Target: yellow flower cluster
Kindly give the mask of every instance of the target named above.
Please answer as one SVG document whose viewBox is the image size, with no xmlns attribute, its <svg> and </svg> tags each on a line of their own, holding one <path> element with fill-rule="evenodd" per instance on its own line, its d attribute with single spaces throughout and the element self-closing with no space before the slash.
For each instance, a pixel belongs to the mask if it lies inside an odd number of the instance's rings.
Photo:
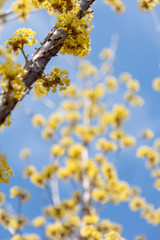
<svg viewBox="0 0 160 240">
<path fill-rule="evenodd" d="M 105 152 L 109 152 L 116 151 L 117 147 L 115 143 L 110 141 L 107 141 L 107 140 L 103 138 L 99 138 L 97 144 L 97 149 L 99 149 Z"/>
<path fill-rule="evenodd" d="M 31 176 L 32 174 L 36 172 L 36 168 L 32 165 L 27 166 L 24 170 L 23 175 L 24 178 L 27 178 Z"/>
<path fill-rule="evenodd" d="M 0 48 L 0 57 L 6 60 L 7 61 L 11 60 L 12 62 L 15 58 L 15 56 L 6 52 L 6 51 L 1 45 Z"/>
<path fill-rule="evenodd" d="M 29 46 L 30 46 L 37 43 L 37 40 L 34 39 L 35 31 L 34 33 L 31 29 L 21 28 L 22 29 L 18 29 L 14 34 L 14 36 L 5 42 L 5 45 L 7 49 L 7 52 L 10 53 L 13 51 L 14 51 L 15 55 L 18 55 L 20 52 L 20 50 L 23 54 L 23 49 L 25 44 Z"/>
<path fill-rule="evenodd" d="M 58 128 L 63 121 L 63 117 L 62 114 L 58 113 L 60 112 L 56 112 L 52 114 L 51 114 L 48 119 L 47 121 L 46 119 L 46 124 L 45 124 L 43 129 L 42 132 L 42 137 L 47 140 L 47 139 L 51 139 Z"/>
<path fill-rule="evenodd" d="M 116 90 L 118 85 L 117 84 L 117 80 L 113 75 L 112 77 L 111 75 L 107 77 L 106 80 L 107 90 L 108 90 L 112 92 Z"/>
<path fill-rule="evenodd" d="M 94 103 L 100 100 L 104 95 L 104 86 L 102 84 L 98 84 L 95 88 L 92 89 L 92 88 L 84 90 L 83 93 L 84 97 L 89 99 Z"/>
<path fill-rule="evenodd" d="M 152 224 L 155 225 L 159 225 L 160 223 L 160 208 L 156 209 L 154 207 L 152 204 L 147 203 L 145 199 L 139 196 L 134 196 L 136 197 L 131 198 L 130 204 L 129 204 L 132 211 L 137 211 L 139 210 L 141 214 L 141 215 L 147 222 Z"/>
<path fill-rule="evenodd" d="M 99 133 L 98 128 L 94 127 L 96 126 L 91 127 L 93 126 L 85 127 L 84 125 L 80 125 L 80 124 L 76 126 L 75 126 L 74 130 L 75 130 L 76 135 L 78 135 L 83 142 L 87 144 L 88 143 L 92 141 L 98 134 Z"/>
<path fill-rule="evenodd" d="M 93 16 L 91 12 L 86 14 L 83 18 L 79 19 L 77 18 L 76 14 L 78 13 L 79 9 L 80 8 L 77 8 L 72 11 L 70 11 L 66 14 L 67 13 L 64 13 L 58 16 L 58 20 L 59 20 L 56 24 L 56 26 L 66 31 L 67 32 L 67 36 L 61 49 L 60 53 L 63 54 L 68 53 L 66 54 L 71 54 L 75 56 L 78 56 L 83 57 L 89 54 L 90 50 L 90 40 L 89 35 L 91 32 L 92 28 L 92 24 L 91 20 Z"/>
<path fill-rule="evenodd" d="M 33 226 L 37 227 L 41 227 L 44 226 L 45 222 L 45 218 L 43 216 L 39 216 L 35 218 L 34 218 L 32 222 Z"/>
<path fill-rule="evenodd" d="M 13 11 L 17 13 L 19 16 L 19 20 L 22 21 L 27 20 L 28 17 L 31 11 L 33 6 L 32 4 L 32 0 L 16 0 L 12 5 L 12 7 Z"/>
<path fill-rule="evenodd" d="M 11 61 L 8 61 L 0 65 L 0 76 L 2 76 L 1 85 L 1 86 L 4 90 L 4 91 L 8 93 L 8 97 L 10 95 L 14 97 L 15 98 L 20 99 L 23 97 L 25 88 L 25 84 L 23 82 L 24 71 L 20 63 L 15 64 Z"/>
<path fill-rule="evenodd" d="M 14 234 L 20 230 L 26 225 L 27 225 L 27 218 L 22 214 L 17 215 L 19 216 L 14 216 L 12 215 L 7 211 L 3 209 L 0 209 L 0 224 L 5 228 L 9 230 Z"/>
<path fill-rule="evenodd" d="M 145 129 L 141 134 L 142 138 L 148 139 L 152 139 L 154 136 L 154 134 L 152 130 L 150 129 Z"/>
<path fill-rule="evenodd" d="M 59 90 L 61 91 L 66 89 L 69 85 L 70 83 L 70 79 L 68 78 L 68 74 L 67 70 L 61 70 L 60 68 L 56 67 L 54 67 L 51 72 L 50 74 L 45 74 L 41 77 L 43 78 L 38 79 L 34 85 L 33 90 L 33 94 L 34 92 L 35 96 L 39 98 L 44 94 L 48 95 L 49 90 L 52 88 L 52 91 L 53 93 L 57 91 L 57 87 L 58 85 L 60 86 Z"/>
<path fill-rule="evenodd" d="M 155 150 L 152 148 L 148 146 L 143 145 L 145 146 L 140 146 L 138 149 L 137 153 L 137 157 L 142 158 L 146 158 L 147 160 L 147 165 L 149 168 L 153 168 L 154 167 L 158 164 L 160 160 L 159 153 Z"/>
<path fill-rule="evenodd" d="M 6 198 L 4 193 L 2 192 L 0 192 L 0 206 L 2 206 L 5 202 L 5 198 Z"/>
<path fill-rule="evenodd" d="M 23 189 L 17 186 L 13 186 L 10 190 L 10 197 L 12 198 L 19 197 L 21 203 L 26 203 L 29 199 L 30 201 L 30 197 L 31 197 L 28 191 L 28 190 Z"/>
<path fill-rule="evenodd" d="M 76 7 L 77 4 L 78 6 L 78 1 L 76 0 L 64 1 L 66 0 L 56 0 L 48 1 L 50 0 L 45 0 L 43 4 L 44 6 L 48 11 L 52 13 L 54 11 L 59 14 L 63 14 L 61 13 L 71 11 Z M 40 4 L 42 2 L 39 0 Z"/>
<path fill-rule="evenodd" d="M 6 156 L 5 154 L 1 154 L 0 152 L 0 183 L 9 183 L 10 177 L 13 176 L 13 172 L 7 163 Z"/>
<path fill-rule="evenodd" d="M 91 61 L 85 60 L 84 60 L 80 62 L 78 66 L 78 77 L 82 79 L 85 79 L 89 77 L 93 77 L 97 72 L 97 68 L 93 65 L 89 62 Z"/>
<path fill-rule="evenodd" d="M 33 126 L 37 128 L 37 127 L 41 127 L 45 125 L 45 121 L 46 121 L 44 117 L 40 114 L 35 114 L 32 118 L 32 122 Z"/>
<path fill-rule="evenodd" d="M 152 83 L 152 86 L 155 91 L 160 91 L 160 78 L 155 78 Z"/>
<path fill-rule="evenodd" d="M 100 58 L 103 59 L 109 59 L 113 58 L 114 54 L 112 49 L 110 48 L 104 48 L 100 53 Z"/>
<path fill-rule="evenodd" d="M 152 11 L 154 7 L 158 4 L 159 4 L 159 0 L 138 0 L 138 6 L 142 12 L 147 12 Z"/>
<path fill-rule="evenodd" d="M 124 4 L 121 0 L 103 0 L 104 2 L 105 3 L 110 6 L 111 6 L 111 7 L 116 13 L 120 14 L 124 13 L 124 12 L 126 8 Z"/>
<path fill-rule="evenodd" d="M 144 102 L 144 101 L 140 96 L 136 94 L 140 89 L 140 85 L 138 81 L 138 80 L 133 79 L 131 75 L 132 74 L 130 74 L 126 72 L 124 73 L 122 73 L 119 78 L 120 78 L 121 82 L 124 83 L 128 91 L 124 94 L 124 97 L 127 102 L 132 106 L 136 107 L 137 106 L 142 106 Z"/>
<path fill-rule="evenodd" d="M 77 93 L 79 92 L 75 85 L 74 86 L 73 84 L 69 86 L 66 90 L 62 92 L 62 96 L 74 98 L 77 98 L 79 94 Z"/>
<path fill-rule="evenodd" d="M 20 155 L 21 159 L 25 159 L 29 158 L 29 157 L 31 154 L 31 150 L 29 148 L 25 148 L 21 150 Z"/>
<path fill-rule="evenodd" d="M 52 176 L 57 172 L 58 167 L 58 163 L 56 162 L 53 163 L 48 166 L 44 167 L 42 171 L 41 172 L 37 172 L 35 169 L 31 168 L 26 170 L 27 171 L 28 170 L 28 175 L 26 171 L 25 173 L 23 174 L 27 177 L 30 177 L 31 182 L 36 186 L 42 188 L 44 188 L 46 185 L 47 181 L 51 180 Z"/>
</svg>

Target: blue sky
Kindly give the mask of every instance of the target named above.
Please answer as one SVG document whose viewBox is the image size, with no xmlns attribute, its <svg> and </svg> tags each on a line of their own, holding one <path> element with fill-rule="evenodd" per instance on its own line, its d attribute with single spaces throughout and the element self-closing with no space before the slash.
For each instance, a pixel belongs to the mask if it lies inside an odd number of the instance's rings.
<svg viewBox="0 0 160 240">
<path fill-rule="evenodd" d="M 134 78 L 140 80 L 141 88 L 140 94 L 145 100 L 144 107 L 132 111 L 132 121 L 126 124 L 130 132 L 137 135 L 142 128 L 150 127 L 155 133 L 155 137 L 160 137 L 160 94 L 153 91 L 151 85 L 154 78 L 160 76 L 159 66 L 160 62 L 160 32 L 156 32 L 156 25 L 154 21 L 153 14 L 149 13 L 143 14 L 137 7 L 137 1 L 124 1 L 126 5 L 126 12 L 122 15 L 117 15 L 107 6 L 101 0 L 97 0 L 93 7 L 94 11 L 94 28 L 91 35 L 91 54 L 87 59 L 91 60 L 93 64 L 100 66 L 100 62 L 98 57 L 99 53 L 102 49 L 110 44 L 112 34 L 116 33 L 119 37 L 118 46 L 114 67 L 115 69 L 114 74 L 118 77 L 121 72 L 127 71 L 131 73 Z M 24 188 L 29 186 L 33 195 L 32 203 L 37 203 L 36 207 L 30 211 L 30 218 L 39 214 L 38 207 L 41 207 L 41 202 L 36 200 L 37 193 L 28 181 L 21 180 L 21 172 L 24 166 L 24 162 L 19 159 L 19 152 L 24 147 L 29 147 L 32 151 L 32 162 L 40 168 L 45 165 L 49 158 L 49 148 L 54 142 L 45 143 L 40 138 L 40 131 L 32 127 L 30 118 L 28 118 L 20 107 L 14 110 L 13 115 L 14 121 L 10 127 L 0 134 L 0 148 L 2 152 L 7 154 L 8 162 L 14 170 L 15 177 L 11 180 L 10 185 L 1 184 L 1 188 L 8 196 L 8 191 L 11 185 L 19 185 Z M 156 207 L 160 206 L 160 193 L 153 189 L 153 181 L 150 176 L 150 172 L 145 167 L 145 161 L 135 158 L 135 149 L 132 151 L 127 150 L 121 156 L 120 161 L 117 165 L 119 174 L 121 179 L 126 180 L 131 184 L 142 187 L 142 195 L 147 198 L 148 202 L 154 203 Z M 120 206 L 114 207 L 115 206 L 104 207 L 101 212 L 101 217 L 111 218 L 112 221 L 122 223 L 123 227 L 123 236 L 129 240 L 133 239 L 135 235 L 142 234 L 146 234 L 148 240 L 159 240 L 160 232 L 160 227 L 155 227 L 149 224 L 143 219 L 139 217 L 139 213 L 134 213 L 130 211 L 127 204 L 121 204 Z M 39 42 L 42 41 L 49 31 L 54 25 L 55 19 L 47 15 L 45 11 L 41 11 L 32 15 L 27 23 L 17 23 L 16 21 L 6 24 L 3 31 L 0 36 L 1 46 L 18 28 L 25 27 L 31 28 L 36 32 L 36 36 Z M 52 59 L 46 68 L 49 70 L 56 65 L 70 70 L 71 82 L 77 82 L 74 76 L 75 72 L 70 65 L 66 56 L 61 56 L 59 53 L 57 58 Z M 23 101 L 23 105 L 29 107 L 32 111 L 36 113 L 40 112 L 48 115 L 49 111 L 43 105 L 36 102 L 28 95 Z M 8 233 L 0 227 L 1 234 L 0 239 L 8 238 Z M 29 202 L 24 209 L 25 214 L 31 209 Z M 160 16 L 160 7 L 158 6 L 155 11 L 156 16 Z M 51 98 L 57 104 L 57 95 L 55 94 Z M 34 53 L 34 48 L 28 50 L 30 54 Z M 13 202 L 16 207 L 16 201 Z M 61 193 L 66 195 L 66 192 Z"/>
</svg>

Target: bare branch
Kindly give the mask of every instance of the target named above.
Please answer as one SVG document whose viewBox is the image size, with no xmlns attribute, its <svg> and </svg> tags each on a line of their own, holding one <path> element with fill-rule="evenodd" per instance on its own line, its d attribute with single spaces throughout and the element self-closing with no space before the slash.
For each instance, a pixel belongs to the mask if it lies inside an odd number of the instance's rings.
<svg viewBox="0 0 160 240">
<path fill-rule="evenodd" d="M 32 59 L 28 62 L 27 63 L 24 68 L 26 70 L 26 74 L 23 80 L 26 86 L 25 96 L 32 88 L 34 81 L 35 83 L 38 78 L 40 78 L 46 66 L 52 57 L 55 57 L 63 45 L 65 39 L 67 35 L 67 32 L 63 30 L 58 28 L 55 26 L 48 34 L 47 36 L 41 44 L 41 47 L 37 50 Z M 0 94 L 0 125 L 2 124 L 11 112 L 17 103 L 22 100 L 14 99 L 13 96 L 6 96 L 6 95 L 5 91 L 3 94 Z M 85 12 L 95 0 L 79 0 L 80 8 L 79 12 L 78 12 L 77 16 L 80 20 L 83 17 Z"/>
</svg>

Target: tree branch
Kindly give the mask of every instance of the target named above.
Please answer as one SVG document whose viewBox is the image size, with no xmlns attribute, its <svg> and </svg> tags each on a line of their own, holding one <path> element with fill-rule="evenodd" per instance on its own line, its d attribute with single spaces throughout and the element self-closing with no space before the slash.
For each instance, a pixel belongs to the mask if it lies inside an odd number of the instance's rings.
<svg viewBox="0 0 160 240">
<path fill-rule="evenodd" d="M 48 63 L 52 57 L 55 57 L 63 45 L 65 39 L 67 35 L 67 32 L 63 30 L 58 28 L 55 26 L 48 34 L 47 36 L 41 44 L 41 47 L 37 50 L 32 59 L 33 60 L 28 61 L 24 67 L 26 74 L 23 79 L 24 84 L 25 82 L 26 88 L 26 89 L 24 97 L 32 88 L 33 84 L 37 79 L 41 77 L 43 71 Z M 5 120 L 9 115 L 17 103 L 23 99 L 14 99 L 13 96 L 9 96 L 4 92 L 3 91 L 0 95 L 0 125 L 4 123 Z M 78 12 L 77 16 L 80 20 L 83 17 L 85 12 L 95 0 L 79 0 L 80 8 L 79 12 Z"/>
</svg>

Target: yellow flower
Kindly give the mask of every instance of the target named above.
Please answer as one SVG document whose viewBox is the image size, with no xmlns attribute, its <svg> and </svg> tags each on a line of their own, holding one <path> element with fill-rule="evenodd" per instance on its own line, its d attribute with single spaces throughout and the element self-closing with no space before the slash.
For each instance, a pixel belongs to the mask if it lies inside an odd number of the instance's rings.
<svg viewBox="0 0 160 240">
<path fill-rule="evenodd" d="M 117 126 L 118 126 L 122 123 L 121 122 L 129 118 L 129 110 L 124 106 L 126 105 L 115 104 L 113 108 L 113 112 L 114 116 L 113 114 L 114 117 L 113 124 Z"/>
<path fill-rule="evenodd" d="M 51 126 L 47 126 L 43 129 L 42 134 L 42 138 L 46 140 L 51 139 L 53 136 L 54 132 L 53 128 L 49 127 Z"/>
<path fill-rule="evenodd" d="M 89 225 L 86 225 L 82 228 L 80 233 L 81 237 L 89 239 L 93 239 L 97 240 L 102 239 L 102 234 L 101 232 L 97 230 L 95 226 L 91 225 L 87 224 Z"/>
<path fill-rule="evenodd" d="M 138 196 L 136 196 L 132 198 L 129 205 L 132 211 L 137 211 L 144 207 L 145 205 L 145 199 Z"/>
<path fill-rule="evenodd" d="M 106 158 L 103 154 L 96 154 L 95 158 L 96 162 L 100 164 L 104 163 L 104 162 Z"/>
<path fill-rule="evenodd" d="M 32 174 L 36 172 L 36 168 L 32 165 L 27 166 L 24 170 L 23 175 L 24 178 L 27 178 L 31 176 Z"/>
<path fill-rule="evenodd" d="M 45 218 L 42 216 L 38 216 L 40 217 L 36 217 L 35 220 L 34 218 L 32 222 L 33 226 L 37 227 L 41 227 L 44 226 L 45 222 Z"/>
<path fill-rule="evenodd" d="M 72 138 L 68 136 L 69 137 L 66 136 L 62 138 L 60 142 L 60 145 L 67 148 L 71 146 L 73 142 L 73 139 Z"/>
<path fill-rule="evenodd" d="M 53 145 L 50 150 L 51 151 L 51 155 L 52 154 L 55 156 L 60 156 L 64 155 L 65 151 L 65 149 L 59 145 L 57 144 L 55 145 Z"/>
<path fill-rule="evenodd" d="M 36 172 L 32 174 L 30 180 L 31 178 L 31 182 L 38 187 L 42 187 L 41 188 L 45 187 L 46 183 L 46 179 L 44 173 L 36 173 Z"/>
<path fill-rule="evenodd" d="M 121 142 L 120 143 L 122 148 L 126 147 L 130 147 L 135 145 L 136 143 L 136 139 L 132 136 L 128 136 L 130 135 L 126 136 L 128 135 L 124 136 L 121 138 Z"/>
<path fill-rule="evenodd" d="M 139 91 L 140 87 L 139 82 L 136 80 L 129 80 L 126 85 L 127 85 L 127 87 L 130 91 L 135 92 Z"/>
<path fill-rule="evenodd" d="M 25 240 L 40 240 L 40 238 L 37 234 L 33 233 L 34 234 L 25 234 L 21 236 L 23 236 Z"/>
<path fill-rule="evenodd" d="M 32 1 L 30 0 L 17 0 L 12 4 L 12 8 L 14 12 L 18 13 L 19 17 L 19 20 L 22 21 L 26 20 L 27 19 L 30 12 L 32 8 Z"/>
<path fill-rule="evenodd" d="M 77 98 L 78 96 L 78 92 L 79 92 L 76 86 L 74 85 L 70 85 L 68 88 L 61 93 L 63 96 L 67 96 L 73 98 Z"/>
<path fill-rule="evenodd" d="M 107 89 L 110 91 L 115 91 L 116 90 L 118 85 L 117 84 L 117 79 L 113 76 L 108 76 L 106 79 Z"/>
<path fill-rule="evenodd" d="M 16 234 L 10 239 L 13 240 L 25 240 L 25 238 L 18 234 Z"/>
<path fill-rule="evenodd" d="M 154 136 L 154 134 L 152 130 L 151 129 L 148 129 L 144 130 L 141 134 L 142 137 L 148 139 L 152 139 Z"/>
<path fill-rule="evenodd" d="M 68 155 L 70 156 L 68 157 L 74 158 L 78 158 L 76 159 L 81 158 L 82 151 L 83 149 L 83 145 L 79 144 L 73 144 L 69 149 Z"/>
<path fill-rule="evenodd" d="M 124 131 L 121 129 L 117 129 L 113 131 L 110 133 L 110 138 L 113 140 L 117 140 L 122 139 L 125 135 Z"/>
<path fill-rule="evenodd" d="M 152 83 L 152 86 L 155 91 L 160 91 L 160 78 L 155 78 Z"/>
<path fill-rule="evenodd" d="M 25 73 L 23 68 L 20 63 L 16 63 L 16 64 L 10 60 L 7 61 L 2 64 L 0 64 L 0 74 L 2 77 L 1 83 L 1 87 L 10 95 L 17 99 L 20 99 L 24 96 L 26 87 L 22 80 Z M 8 120 L 9 122 L 9 117 Z"/>
<path fill-rule="evenodd" d="M 1 207 L 4 203 L 5 201 L 5 194 L 1 192 L 0 193 L 0 205 Z"/>
<path fill-rule="evenodd" d="M 134 95 L 136 94 L 132 91 L 130 92 L 131 91 L 127 92 L 124 94 L 124 96 L 125 100 L 132 106 L 136 107 L 137 106 L 142 106 L 144 103 L 144 99 L 141 97 L 137 95 Z"/>
<path fill-rule="evenodd" d="M 138 6 L 142 12 L 143 12 L 147 11 L 145 12 L 152 11 L 154 7 L 158 4 L 159 4 L 159 0 L 138 0 Z"/>
<path fill-rule="evenodd" d="M 101 188 L 95 188 L 92 192 L 92 198 L 96 201 L 101 201 L 99 202 L 104 203 L 108 200 L 109 200 L 108 194 L 107 193 L 105 189 Z"/>
<path fill-rule="evenodd" d="M 39 127 L 44 126 L 45 122 L 45 118 L 40 114 L 35 114 L 32 119 L 32 123 L 34 127 Z"/>
<path fill-rule="evenodd" d="M 67 53 L 68 54 L 73 54 L 74 56 L 78 56 L 83 57 L 89 54 L 90 50 L 90 40 L 89 35 L 91 32 L 92 28 L 92 24 L 91 20 L 93 16 L 92 12 L 90 12 L 82 17 L 84 18 L 78 19 L 76 16 L 79 11 L 79 7 L 77 3 L 76 8 L 70 11 L 64 11 L 62 14 L 58 15 L 58 20 L 59 20 L 56 24 L 56 26 L 68 32 L 67 38 L 65 40 L 60 52 L 63 54 Z"/>
<path fill-rule="evenodd" d="M 13 228 L 13 232 L 17 232 L 21 229 L 26 225 L 27 225 L 27 219 L 23 214 L 19 214 L 19 215 L 15 217 L 16 216 L 11 216 L 9 220 L 9 226 L 12 230 Z"/>
<path fill-rule="evenodd" d="M 64 231 L 64 226 L 63 228 L 62 224 L 58 223 L 53 223 L 55 224 L 49 224 L 46 228 L 46 236 L 49 238 L 55 239 L 54 238 L 60 239 L 62 233 L 63 235 Z"/>
<path fill-rule="evenodd" d="M 154 186 L 156 189 L 160 191 L 160 177 L 155 179 L 157 180 L 155 181 Z"/>
<path fill-rule="evenodd" d="M 28 191 L 28 190 L 23 189 L 18 187 L 19 186 L 14 186 L 10 188 L 10 196 L 11 198 L 18 197 L 19 197 L 21 202 L 24 203 L 26 203 L 30 198 L 31 197 Z"/>
<path fill-rule="evenodd" d="M 138 235 L 140 236 L 136 236 L 135 240 L 147 240 L 145 236 L 143 235 Z"/>
<path fill-rule="evenodd" d="M 155 166 L 159 163 L 160 159 L 159 158 L 159 153 L 153 149 L 147 146 L 143 146 L 139 147 L 139 148 L 137 152 L 137 156 L 141 158 L 141 157 L 145 157 L 148 160 L 147 165 L 147 166 L 151 168 Z"/>
<path fill-rule="evenodd" d="M 148 152 L 149 148 L 150 147 L 143 145 L 145 146 L 140 146 L 137 151 L 137 157 L 142 158 L 143 157 L 147 157 Z"/>
<path fill-rule="evenodd" d="M 1 154 L 0 152 L 0 183 L 9 183 L 9 179 L 12 175 L 13 177 L 13 172 L 7 163 L 6 156 L 5 154 Z"/>
<path fill-rule="evenodd" d="M 13 50 L 17 56 L 23 48 L 25 44 L 29 46 L 33 45 L 31 44 L 35 44 L 38 42 L 34 39 L 35 31 L 34 33 L 31 29 L 21 28 L 22 29 L 18 29 L 14 34 L 14 36 L 7 41 L 6 41 L 5 45 L 7 49 L 7 52 L 11 53 Z"/>
<path fill-rule="evenodd" d="M 57 162 L 53 162 L 53 163 L 46 167 L 44 167 L 42 174 L 43 174 L 45 179 L 46 179 L 46 181 L 50 180 L 51 178 L 56 172 L 58 168 L 58 163 Z"/>
<path fill-rule="evenodd" d="M 82 79 L 84 79 L 92 76 L 96 74 L 97 70 L 97 68 L 88 61 L 86 60 L 84 60 L 80 62 L 78 66 L 78 77 Z"/>
<path fill-rule="evenodd" d="M 132 80 L 132 77 L 130 73 L 126 72 L 123 73 L 119 76 L 121 77 L 119 77 L 122 83 L 126 83 L 131 80 Z"/>
<path fill-rule="evenodd" d="M 5 210 L 4 209 L 0 209 L 0 223 L 6 228 L 10 227 L 9 226 L 10 221 L 11 217 L 11 215 Z"/>
<path fill-rule="evenodd" d="M 154 142 L 154 144 L 155 148 L 160 149 L 160 138 L 157 138 Z"/>
<path fill-rule="evenodd" d="M 100 138 L 97 143 L 97 149 L 99 149 L 105 152 L 109 152 L 116 151 L 117 147 L 115 143 L 110 141 L 105 140 L 107 139 L 101 138 Z"/>
<path fill-rule="evenodd" d="M 60 179 L 66 179 L 71 177 L 72 175 L 72 170 L 71 172 L 69 168 L 59 168 L 58 171 L 58 175 Z"/>
<path fill-rule="evenodd" d="M 29 148 L 25 148 L 23 149 L 22 149 L 20 153 L 20 157 L 21 159 L 25 159 L 29 158 L 29 157 L 31 154 L 31 150 Z"/>
<path fill-rule="evenodd" d="M 112 59 L 114 55 L 113 50 L 110 48 L 104 48 L 100 53 L 100 58 L 103 59 Z"/>
</svg>

